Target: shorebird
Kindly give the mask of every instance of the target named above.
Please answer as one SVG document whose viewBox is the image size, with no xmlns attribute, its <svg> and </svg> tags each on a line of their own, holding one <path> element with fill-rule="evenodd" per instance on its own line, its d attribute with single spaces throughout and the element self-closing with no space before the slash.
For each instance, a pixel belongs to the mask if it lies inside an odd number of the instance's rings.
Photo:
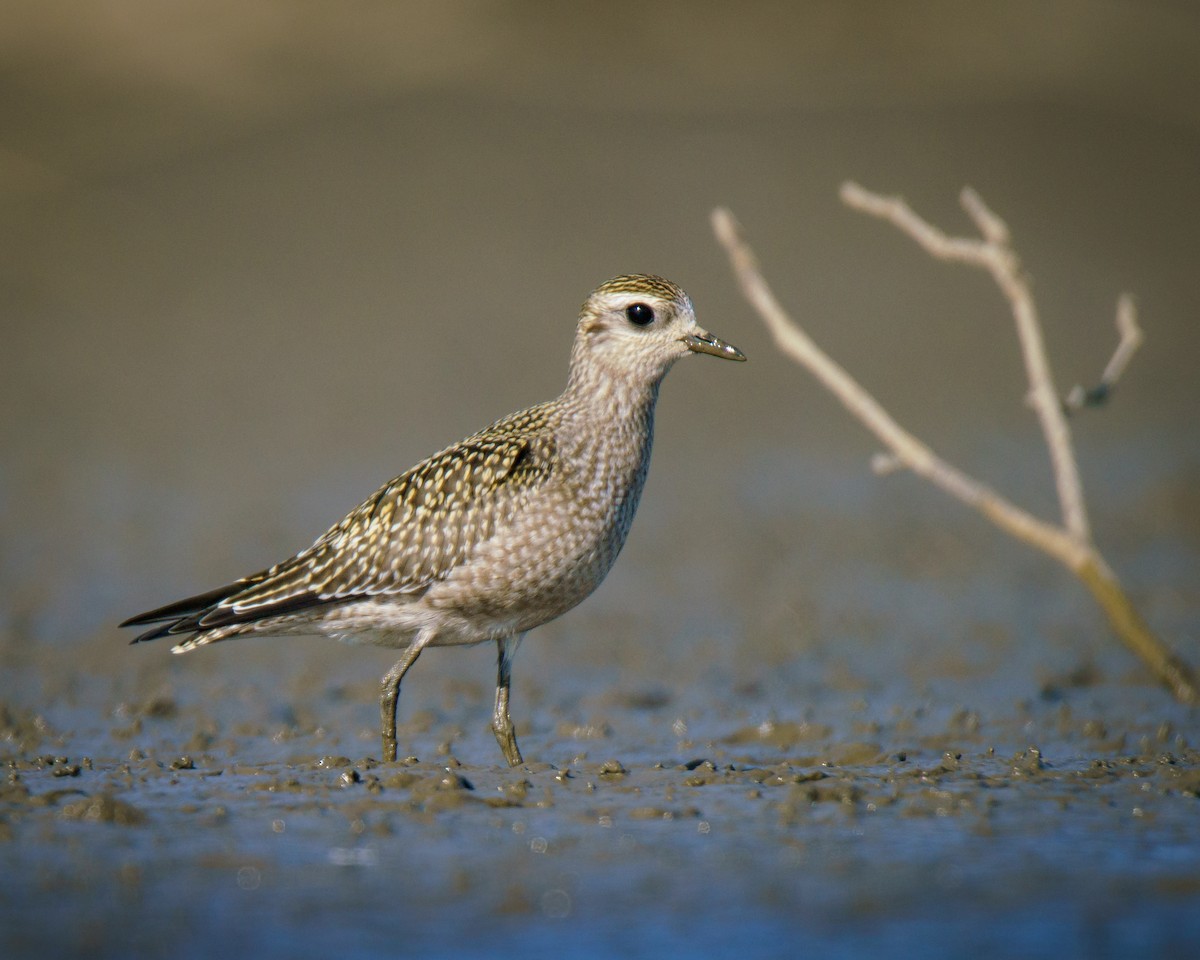
<svg viewBox="0 0 1200 960">
<path fill-rule="evenodd" d="M 492 727 L 506 761 L 513 767 L 523 762 L 508 709 L 512 659 L 526 632 L 574 608 L 600 584 L 623 546 L 640 499 L 650 460 L 655 408 L 661 382 L 673 363 L 690 352 L 743 361 L 741 351 L 699 328 L 689 296 L 674 283 L 652 275 L 622 275 L 599 286 L 582 305 L 572 349 L 567 386 L 558 398 L 510 415 L 425 460 L 383 486 L 305 550 L 265 570 L 220 587 L 129 618 L 121 627 L 154 625 L 131 642 L 184 636 L 171 650 L 179 654 L 240 635 L 324 634 L 340 640 L 403 649 L 401 657 L 382 679 L 380 708 L 384 760 L 397 759 L 396 714 L 401 681 L 425 647 L 495 642 L 498 649 L 497 685 Z"/>
</svg>

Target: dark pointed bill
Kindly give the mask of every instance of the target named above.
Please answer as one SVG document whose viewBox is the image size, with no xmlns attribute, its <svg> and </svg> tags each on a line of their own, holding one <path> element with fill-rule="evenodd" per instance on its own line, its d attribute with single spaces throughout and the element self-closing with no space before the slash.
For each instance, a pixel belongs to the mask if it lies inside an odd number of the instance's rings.
<svg viewBox="0 0 1200 960">
<path fill-rule="evenodd" d="M 746 361 L 746 357 L 742 352 L 732 345 L 708 333 L 687 334 L 681 339 L 691 351 L 738 361 Z"/>
</svg>

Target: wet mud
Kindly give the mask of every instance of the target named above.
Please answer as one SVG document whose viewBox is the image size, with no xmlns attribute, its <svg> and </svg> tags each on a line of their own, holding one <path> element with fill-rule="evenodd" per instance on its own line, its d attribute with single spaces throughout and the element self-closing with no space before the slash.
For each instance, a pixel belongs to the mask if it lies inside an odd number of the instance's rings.
<svg viewBox="0 0 1200 960">
<path fill-rule="evenodd" d="M 602 955 L 614 949 L 647 956 L 653 947 L 768 956 L 787 954 L 797 942 L 832 952 L 884 949 L 953 956 L 972 944 L 985 955 L 1006 955 L 1013 936 L 1027 939 L 1029 956 L 1071 955 L 1087 943 L 1119 954 L 1135 947 L 1165 954 L 1200 937 L 1200 758 L 1193 719 L 1111 656 L 1047 681 L 1017 703 L 991 696 L 978 710 L 879 675 L 829 686 L 824 700 L 794 710 L 771 694 L 779 676 L 729 689 L 710 683 L 585 688 L 579 673 L 527 683 L 518 726 L 528 763 L 503 767 L 488 725 L 487 683 L 463 680 L 450 657 L 405 682 L 400 740 L 410 757 L 380 763 L 372 683 L 353 679 L 353 666 L 332 666 L 333 681 L 297 676 L 286 667 L 197 686 L 175 671 L 144 695 L 88 706 L 86 690 L 58 699 L 49 711 L 10 700 L 0 707 L 0 837 L 6 910 L 4 939 L 10 955 L 126 956 L 167 951 L 202 955 L 176 940 L 216 924 L 229 948 L 295 956 L 374 955 L 398 937 L 411 955 L 482 955 L 517 947 L 534 955 Z"/>
</svg>

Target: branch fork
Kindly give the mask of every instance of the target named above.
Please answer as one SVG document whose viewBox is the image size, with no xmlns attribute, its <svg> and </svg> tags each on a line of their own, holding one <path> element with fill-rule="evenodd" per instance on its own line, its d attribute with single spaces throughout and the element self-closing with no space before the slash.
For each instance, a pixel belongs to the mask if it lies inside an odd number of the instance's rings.
<svg viewBox="0 0 1200 960">
<path fill-rule="evenodd" d="M 1200 703 L 1200 687 L 1190 669 L 1149 630 L 1094 543 L 1066 414 L 1106 399 L 1143 339 L 1131 297 L 1122 296 L 1117 311 L 1119 343 L 1096 388 L 1088 392 L 1077 386 L 1063 401 L 1055 388 L 1034 298 L 1014 249 L 1008 225 L 968 186 L 959 198 L 981 237 L 951 237 L 916 214 L 903 199 L 877 194 L 849 181 L 840 190 L 845 205 L 893 224 L 936 259 L 967 264 L 988 271 L 1011 307 L 1029 384 L 1028 401 L 1037 418 L 1051 458 L 1061 517 L 1058 524 L 1042 520 L 943 459 L 896 422 L 869 392 L 822 350 L 779 304 L 762 274 L 756 258 L 732 213 L 721 207 L 713 212 L 713 230 L 728 256 L 744 296 L 761 317 L 781 351 L 811 371 L 887 448 L 872 459 L 872 469 L 881 474 L 907 468 L 988 518 L 1006 532 L 1052 556 L 1082 580 L 1104 610 L 1115 632 L 1181 702 Z"/>
</svg>

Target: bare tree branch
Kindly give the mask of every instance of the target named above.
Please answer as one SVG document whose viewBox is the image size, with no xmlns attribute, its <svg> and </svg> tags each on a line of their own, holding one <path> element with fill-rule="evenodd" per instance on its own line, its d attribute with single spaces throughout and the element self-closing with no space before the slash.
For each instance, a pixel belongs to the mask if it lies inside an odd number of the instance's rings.
<svg viewBox="0 0 1200 960">
<path fill-rule="evenodd" d="M 781 350 L 811 371 L 888 449 L 874 458 L 871 465 L 879 474 L 907 467 L 987 517 L 1000 528 L 1051 555 L 1078 576 L 1092 592 L 1120 637 L 1182 702 L 1200 703 L 1200 688 L 1190 670 L 1148 629 L 1093 543 L 1068 425 L 1051 375 L 1035 304 L 1015 253 L 1011 250 L 1009 228 L 970 187 L 963 190 L 960 201 L 984 239 L 950 237 L 915 214 L 901 198 L 880 196 L 852 183 L 845 183 L 840 193 L 847 205 L 893 223 L 936 258 L 970 264 L 988 270 L 1010 304 L 1016 324 L 1030 386 L 1029 396 L 1050 452 L 1063 518 L 1062 527 L 1040 520 L 985 485 L 937 456 L 929 447 L 900 426 L 860 384 L 818 347 L 776 300 L 732 212 L 722 208 L 713 212 L 713 230 L 727 253 L 743 293 L 765 323 Z M 1124 298 L 1117 314 L 1122 340 L 1104 375 L 1118 378 L 1141 339 L 1130 300 Z"/>
<path fill-rule="evenodd" d="M 977 193 L 969 187 L 963 189 L 959 201 L 978 226 L 985 240 L 950 238 L 921 218 L 901 198 L 876 196 L 855 183 L 845 183 L 841 191 L 842 200 L 851 207 L 893 223 L 936 258 L 967 263 L 987 270 L 1009 301 L 1015 321 L 1029 383 L 1028 399 L 1039 421 L 1049 451 L 1064 523 L 1074 537 L 1087 542 L 1091 535 L 1069 428 L 1052 376 L 1034 300 L 1017 256 L 1008 245 L 1010 233 L 1005 222 L 991 211 Z"/>
</svg>

